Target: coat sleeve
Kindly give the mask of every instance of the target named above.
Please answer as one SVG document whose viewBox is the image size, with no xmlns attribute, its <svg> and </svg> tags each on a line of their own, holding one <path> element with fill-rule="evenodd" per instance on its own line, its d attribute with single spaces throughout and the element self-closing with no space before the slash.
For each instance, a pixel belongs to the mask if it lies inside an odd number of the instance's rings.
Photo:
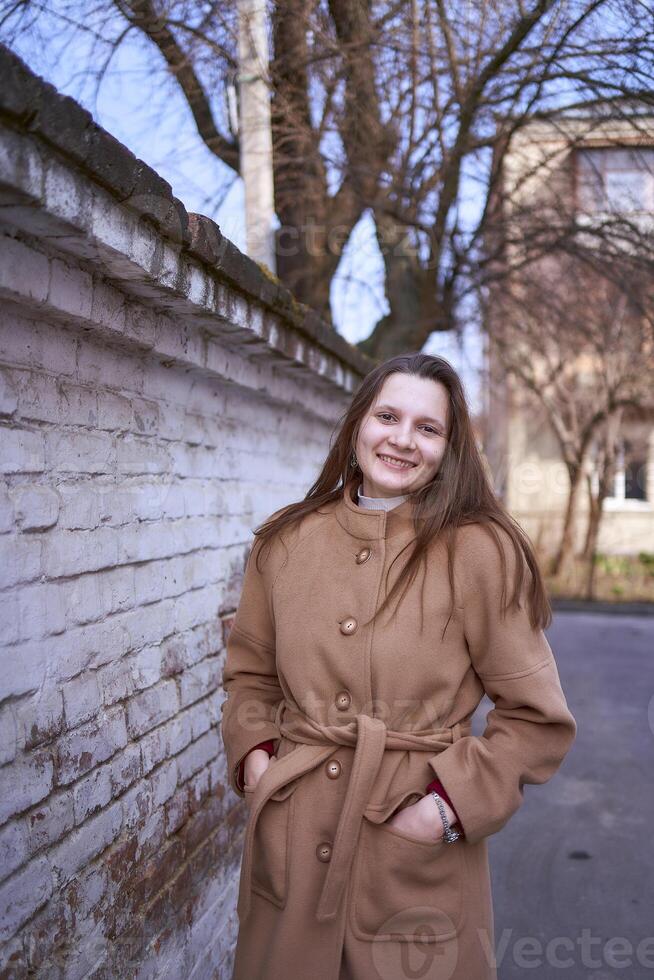
<svg viewBox="0 0 654 980">
<path fill-rule="evenodd" d="M 226 754 L 230 786 L 240 796 L 244 796 L 240 764 L 249 751 L 264 741 L 280 739 L 280 731 L 275 722 L 277 707 L 283 696 L 276 669 L 276 654 L 275 631 L 271 594 L 274 578 L 280 566 L 279 543 L 275 540 L 270 548 L 266 545 L 260 559 L 261 573 L 256 568 L 256 557 L 261 548 L 260 540 L 256 539 L 248 557 L 240 599 L 226 643 L 226 657 L 222 681 L 226 696 L 221 705 L 221 732 Z"/>
<path fill-rule="evenodd" d="M 500 830 L 523 803 L 523 784 L 543 784 L 556 772 L 576 737 L 576 722 L 567 705 L 552 650 L 542 630 L 531 628 L 525 596 L 532 576 L 525 561 L 525 577 L 518 610 L 513 606 L 501 616 L 503 573 L 500 552 L 490 534 L 479 525 L 469 525 L 457 541 L 455 568 L 464 631 L 472 666 L 494 706 L 488 714 L 482 736 L 464 736 L 442 752 L 430 758 L 430 765 L 448 792 L 467 840 L 473 843 Z M 506 562 L 507 597 L 512 596 L 515 556 L 509 535 L 498 527 Z"/>
</svg>

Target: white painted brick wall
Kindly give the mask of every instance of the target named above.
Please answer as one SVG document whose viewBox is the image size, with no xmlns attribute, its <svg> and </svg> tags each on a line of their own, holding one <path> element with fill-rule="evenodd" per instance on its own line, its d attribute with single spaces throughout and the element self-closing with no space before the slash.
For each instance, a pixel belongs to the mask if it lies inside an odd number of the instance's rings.
<svg viewBox="0 0 654 980">
<path fill-rule="evenodd" d="M 229 789 L 219 729 L 225 626 L 235 607 L 253 528 L 275 509 L 303 495 L 315 476 L 357 374 L 335 355 L 312 347 L 283 317 L 233 287 L 196 259 L 190 257 L 29 135 L 0 124 L 0 182 L 32 197 L 30 207 L 12 209 L 12 226 L 0 226 L 0 863 L 0 972 L 11 959 L 13 976 L 192 977 L 196 980 L 228 976 L 237 924 L 235 910 L 244 808 Z M 157 273 L 151 266 L 158 248 L 166 261 Z M 186 282 L 187 295 L 173 292 L 172 282 Z"/>
</svg>

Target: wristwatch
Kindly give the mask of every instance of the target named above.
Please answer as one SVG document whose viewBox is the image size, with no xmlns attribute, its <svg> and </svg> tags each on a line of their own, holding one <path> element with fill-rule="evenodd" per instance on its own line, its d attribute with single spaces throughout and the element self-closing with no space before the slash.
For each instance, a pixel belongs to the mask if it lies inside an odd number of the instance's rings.
<svg viewBox="0 0 654 980">
<path fill-rule="evenodd" d="M 438 807 L 444 829 L 443 839 L 448 843 L 452 843 L 459 839 L 461 835 L 459 831 L 452 829 L 449 823 L 445 810 L 444 803 L 440 795 L 435 790 L 431 790 L 431 794 L 434 798 Z"/>
</svg>

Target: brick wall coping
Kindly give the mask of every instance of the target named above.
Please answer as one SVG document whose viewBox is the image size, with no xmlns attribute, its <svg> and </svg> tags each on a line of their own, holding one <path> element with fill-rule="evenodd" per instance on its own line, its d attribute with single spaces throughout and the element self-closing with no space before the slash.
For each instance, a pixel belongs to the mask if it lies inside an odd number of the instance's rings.
<svg viewBox="0 0 654 980">
<path fill-rule="evenodd" d="M 118 269 L 124 274 L 120 286 L 162 307 L 184 312 L 191 303 L 195 314 L 215 314 L 215 330 L 235 319 L 245 333 L 252 332 L 280 361 L 315 374 L 349 392 L 375 364 L 290 293 L 271 272 L 243 254 L 209 217 L 188 212 L 172 192 L 171 185 L 93 120 L 90 113 L 35 73 L 11 50 L 0 44 L 0 148 L 0 187 L 4 206 L 16 203 L 36 207 L 52 215 L 56 245 L 115 277 Z M 103 197 L 92 200 L 96 209 L 109 201 L 132 220 L 117 235 L 115 212 L 110 241 L 84 199 L 76 182 L 107 192 Z M 247 316 L 233 309 L 238 298 L 247 302 Z M 39 148 L 38 158 L 27 152 L 26 142 Z M 129 259 L 119 268 L 115 259 L 120 253 Z M 18 197 L 8 199 L 6 189 L 11 188 Z"/>
</svg>

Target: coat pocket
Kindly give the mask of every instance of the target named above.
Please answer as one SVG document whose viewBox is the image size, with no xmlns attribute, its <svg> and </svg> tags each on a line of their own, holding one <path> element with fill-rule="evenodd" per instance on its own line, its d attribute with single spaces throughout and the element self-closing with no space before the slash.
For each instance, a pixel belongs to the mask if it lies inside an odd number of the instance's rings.
<svg viewBox="0 0 654 980">
<path fill-rule="evenodd" d="M 281 909 L 285 907 L 288 889 L 289 871 L 294 805 L 293 791 L 297 788 L 297 783 L 293 782 L 274 793 L 265 803 L 259 813 L 256 823 L 253 842 L 252 865 L 252 891 L 264 897 Z M 245 794 L 250 796 L 249 807 L 253 790 Z"/>
<path fill-rule="evenodd" d="M 434 843 L 420 841 L 385 823 L 373 823 L 364 816 L 353 872 L 352 928 L 357 938 L 369 941 L 441 942 L 457 935 L 461 929 L 463 918 L 464 879 L 466 872 L 465 842 L 460 839 L 452 845 L 440 840 Z"/>
</svg>

